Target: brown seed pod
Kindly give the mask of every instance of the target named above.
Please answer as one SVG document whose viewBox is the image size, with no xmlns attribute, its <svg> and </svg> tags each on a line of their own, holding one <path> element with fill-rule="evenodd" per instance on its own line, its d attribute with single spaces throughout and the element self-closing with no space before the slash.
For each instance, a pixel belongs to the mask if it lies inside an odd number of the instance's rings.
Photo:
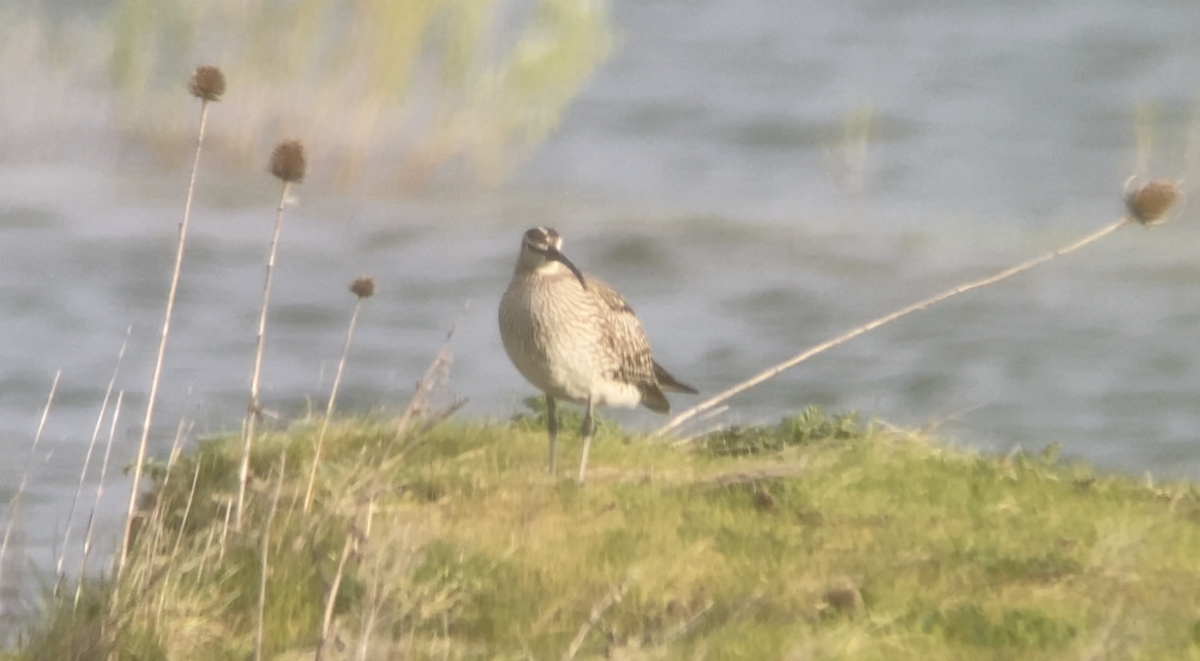
<svg viewBox="0 0 1200 661">
<path fill-rule="evenodd" d="M 1139 186 L 1133 186 L 1136 180 L 1132 179 L 1128 182 L 1125 198 L 1126 207 L 1131 218 L 1147 226 L 1165 223 L 1169 218 L 1170 213 L 1182 196 L 1181 191 L 1177 183 L 1167 180 L 1160 179 L 1147 182 Z"/>
<path fill-rule="evenodd" d="M 360 276 L 354 280 L 349 289 L 356 296 L 360 299 L 368 298 L 374 295 L 376 286 L 376 279 L 372 276 Z"/>
<path fill-rule="evenodd" d="M 306 163 L 304 147 L 298 140 L 290 139 L 279 143 L 272 152 L 269 169 L 272 174 L 284 181 L 297 183 L 302 181 L 306 172 Z"/>
<path fill-rule="evenodd" d="M 192 95 L 205 101 L 219 101 L 226 88 L 225 78 L 218 67 L 205 65 L 196 68 L 188 84 L 188 89 Z"/>
</svg>

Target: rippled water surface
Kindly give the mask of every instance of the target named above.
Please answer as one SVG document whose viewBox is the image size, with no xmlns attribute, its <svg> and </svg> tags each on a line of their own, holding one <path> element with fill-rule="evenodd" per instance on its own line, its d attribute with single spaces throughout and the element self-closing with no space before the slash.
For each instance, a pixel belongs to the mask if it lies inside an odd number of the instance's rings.
<svg viewBox="0 0 1200 661">
<path fill-rule="evenodd" d="M 1143 172 L 1174 177 L 1184 174 L 1200 61 L 1200 14 L 1191 0 L 950 3 L 753 1 L 706 3 L 617 1 L 620 50 L 581 93 L 558 130 L 509 185 L 494 191 L 445 187 L 416 195 L 349 194 L 317 181 L 301 186 L 284 226 L 264 368 L 264 403 L 289 418 L 324 404 L 354 302 L 346 287 L 356 274 L 376 274 L 380 291 L 363 312 L 340 399 L 348 409 L 401 407 L 452 324 L 455 362 L 447 394 L 471 399 L 463 415 L 507 417 L 532 393 L 503 355 L 494 317 L 524 228 L 555 226 L 575 263 L 616 285 L 638 310 L 664 366 L 705 393 L 713 393 L 851 327 L 938 291 L 1055 248 L 1119 217 L 1122 181 L 1136 168 L 1134 122 L 1137 107 L 1154 109 L 1156 140 Z M 869 333 L 734 399 L 726 422 L 769 421 L 813 403 L 859 410 L 902 425 L 938 423 L 951 441 L 994 450 L 1061 443 L 1066 454 L 1134 472 L 1200 478 L 1200 231 L 1194 211 L 1153 232 L 1130 226 L 1082 252 Z M 46 552 L 62 526 L 103 393 L 127 327 L 133 330 L 118 386 L 128 391 L 113 460 L 123 467 L 134 451 L 157 340 L 187 172 L 156 172 L 95 159 L 80 165 L 57 160 L 0 163 L 0 448 L 0 492 L 16 487 L 54 372 L 64 370 L 20 528 L 30 549 Z M 265 257 L 278 187 L 265 174 L 203 171 L 153 439 L 157 455 L 165 454 L 180 417 L 194 419 L 198 435 L 237 428 L 245 408 Z M 845 128 L 869 116 L 866 146 L 846 138 Z M 630 425 L 646 427 L 661 421 L 645 411 L 618 414 Z M 114 487 L 107 502 L 115 512 L 123 495 Z"/>
</svg>

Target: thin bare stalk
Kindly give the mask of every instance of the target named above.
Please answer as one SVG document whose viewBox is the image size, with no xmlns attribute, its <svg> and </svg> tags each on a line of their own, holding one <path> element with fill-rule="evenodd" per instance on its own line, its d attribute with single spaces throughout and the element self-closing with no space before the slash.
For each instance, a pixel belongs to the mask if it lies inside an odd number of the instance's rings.
<svg viewBox="0 0 1200 661">
<path fill-rule="evenodd" d="M 285 180 L 277 210 L 277 214 L 266 267 L 263 295 L 263 300 L 258 327 L 256 352 L 252 375 L 246 430 L 243 446 L 243 454 L 239 474 L 239 484 L 234 523 L 234 531 L 241 531 L 246 486 L 248 481 L 251 450 L 260 409 L 258 400 L 268 311 L 275 261 L 285 208 L 292 182 Z"/>
<path fill-rule="evenodd" d="M 175 567 L 179 549 L 182 540 L 193 503 L 202 461 L 197 460 L 189 494 L 183 515 L 172 550 L 170 557 L 166 564 L 166 574 L 160 592 L 161 596 L 155 621 L 161 622 L 171 578 L 171 570 Z"/>
<path fill-rule="evenodd" d="M 180 524 L 180 528 L 172 552 L 172 562 L 168 565 L 174 565 L 173 559 L 177 554 L 183 536 L 193 503 L 199 475 L 202 463 L 198 459 L 184 513 Z"/>
<path fill-rule="evenodd" d="M 364 526 L 363 535 L 364 541 L 370 538 L 374 514 L 376 507 L 376 497 L 373 493 L 369 498 L 367 508 L 366 521 Z"/>
<path fill-rule="evenodd" d="M 337 569 L 330 587 L 323 618 L 321 630 L 315 653 L 315 661 L 321 661 L 325 645 L 327 641 L 332 620 L 333 612 L 346 564 L 353 549 L 354 541 L 354 531 L 349 531 L 347 535 Z"/>
<path fill-rule="evenodd" d="M 132 327 L 129 326 L 119 351 L 114 369 L 102 401 L 102 405 L 91 437 L 80 474 L 76 492 L 72 501 L 63 535 L 60 552 L 56 562 L 56 580 L 53 593 L 56 597 L 60 594 L 61 588 L 65 575 L 63 567 L 74 519 L 95 446 L 96 446 L 123 358 L 125 354 Z"/>
<path fill-rule="evenodd" d="M 453 356 L 449 346 L 458 324 L 458 319 L 447 333 L 438 353 L 422 377 L 418 382 L 415 391 L 397 425 L 397 430 L 394 437 L 394 442 L 400 442 L 419 411 L 425 406 L 427 397 L 437 381 L 437 376 L 453 362 Z M 469 303 L 463 310 L 464 315 L 469 308 Z"/>
<path fill-rule="evenodd" d="M 195 586 L 198 587 L 203 584 L 203 580 L 207 563 L 211 553 L 212 546 L 216 531 L 216 527 L 209 527 L 209 530 L 204 550 L 201 556 L 200 562 L 196 573 Z"/>
<path fill-rule="evenodd" d="M 582 624 L 576 636 L 562 656 L 560 661 L 572 661 L 576 656 L 588 634 L 596 625 L 605 612 L 613 605 L 620 602 L 627 589 L 627 584 L 622 583 L 611 590 L 607 595 L 594 605 L 588 620 Z"/>
<path fill-rule="evenodd" d="M 267 581 L 269 566 L 270 532 L 278 504 L 282 488 L 286 466 L 286 453 L 281 455 L 277 481 L 263 534 L 261 545 L 262 564 L 261 569 L 260 589 L 255 637 L 255 650 L 254 657 L 255 661 L 261 661 L 264 635 L 264 625 L 266 601 Z"/>
<path fill-rule="evenodd" d="M 221 535 L 219 542 L 218 563 L 224 558 L 230 527 L 231 517 L 234 503 L 231 498 L 225 501 L 225 513 Z"/>
<path fill-rule="evenodd" d="M 451 362 L 452 356 L 449 350 L 449 342 L 453 329 L 448 335 L 445 342 L 432 362 L 426 372 L 418 382 L 415 391 L 398 423 L 395 437 L 398 442 L 402 438 L 416 416 L 425 407 L 427 395 L 432 391 L 438 373 Z"/>
<path fill-rule="evenodd" d="M 170 481 L 174 464 L 181 453 L 183 440 L 191 432 L 192 422 L 185 418 L 181 417 L 168 459 L 162 484 L 157 489 L 159 493 L 165 493 Z M 163 501 L 160 497 L 156 499 L 150 514 L 148 529 L 154 532 L 149 545 L 149 565 L 154 567 L 154 561 L 160 545 L 161 536 L 165 531 L 162 525 L 163 509 Z M 144 578 L 149 581 L 153 577 L 148 574 Z"/>
<path fill-rule="evenodd" d="M 3 585 L 3 576 L 4 561 L 16 518 L 16 514 L 20 499 L 27 485 L 39 443 L 41 439 L 57 389 L 61 375 L 61 369 L 57 371 L 34 438 L 18 488 L 10 499 L 6 512 L 7 521 L 2 542 L 0 542 L 0 585 Z"/>
<path fill-rule="evenodd" d="M 380 582 L 379 571 L 382 560 L 377 559 L 374 566 L 367 599 L 367 603 L 371 605 L 365 617 L 361 622 L 361 626 L 357 657 L 358 661 L 366 661 L 373 631 L 380 608 L 381 595 L 379 586 Z"/>
<path fill-rule="evenodd" d="M 337 368 L 325 414 L 318 437 L 304 499 L 303 511 L 306 515 L 310 510 L 316 474 L 323 446 L 323 442 L 329 426 L 340 384 L 343 374 L 363 299 L 359 298 L 356 303 L 350 322 L 344 349 Z"/>
<path fill-rule="evenodd" d="M 1060 249 L 1042 255 L 988 277 L 967 283 L 925 299 L 862 325 L 828 341 L 817 345 L 734 386 L 678 414 L 651 436 L 656 437 L 668 433 L 692 418 L 738 394 L 747 390 L 816 355 L 850 340 L 873 329 L 912 313 L 922 310 L 942 301 L 966 292 L 995 283 L 1061 256 L 1071 253 L 1104 237 L 1131 222 L 1127 216 Z"/>
<path fill-rule="evenodd" d="M 176 297 L 181 274 L 196 180 L 206 126 L 209 104 L 209 100 L 202 100 L 197 143 L 185 205 L 183 219 L 179 227 L 179 237 L 175 265 L 170 286 L 160 341 L 146 406 L 137 458 L 134 467 L 133 481 L 117 569 L 118 578 L 123 570 L 126 560 L 133 513 L 136 507 L 148 439 L 151 432 L 153 417 Z"/>
<path fill-rule="evenodd" d="M 91 549 L 92 534 L 97 510 L 103 495 L 108 464 L 122 404 L 124 391 L 122 389 L 118 394 L 114 407 L 112 419 L 95 496 L 90 514 L 87 523 L 80 566 L 79 579 L 77 583 L 73 606 L 73 610 L 77 608 L 81 593 L 83 581 Z"/>
</svg>

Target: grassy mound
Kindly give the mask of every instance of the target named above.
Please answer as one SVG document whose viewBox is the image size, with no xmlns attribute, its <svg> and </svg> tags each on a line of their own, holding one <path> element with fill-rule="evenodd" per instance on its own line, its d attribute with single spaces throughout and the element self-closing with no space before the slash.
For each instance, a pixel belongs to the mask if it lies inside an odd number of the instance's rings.
<svg viewBox="0 0 1200 661">
<path fill-rule="evenodd" d="M 1053 456 L 985 456 L 937 446 L 923 436 L 809 410 L 774 427 L 729 429 L 680 449 L 630 437 L 611 424 L 599 428 L 587 486 L 545 473 L 545 438 L 537 412 L 508 423 L 447 423 L 397 442 L 390 420 L 336 421 L 326 439 L 313 508 L 305 513 L 303 503 L 318 424 L 300 424 L 257 443 L 247 528 L 233 532 L 227 517 L 241 445 L 236 437 L 206 442 L 157 479 L 126 567 L 118 581 L 93 581 L 74 615 L 69 603 L 48 614 L 17 658 L 31 659 L 208 659 L 251 659 L 259 636 L 264 659 L 313 659 L 331 608 L 323 655 L 329 659 L 585 659 L 929 659 L 1200 658 L 1200 489 L 1186 483 L 1161 486 L 1057 462 Z M 564 468 L 579 448 L 569 433 L 563 438 Z"/>
</svg>

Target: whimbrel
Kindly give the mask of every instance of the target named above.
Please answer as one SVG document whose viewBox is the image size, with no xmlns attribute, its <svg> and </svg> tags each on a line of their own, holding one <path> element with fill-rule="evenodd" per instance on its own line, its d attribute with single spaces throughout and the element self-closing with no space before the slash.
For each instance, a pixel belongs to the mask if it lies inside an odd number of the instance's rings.
<svg viewBox="0 0 1200 661">
<path fill-rule="evenodd" d="M 499 305 L 499 325 L 505 349 L 515 366 L 528 381 L 545 393 L 549 446 L 549 471 L 556 473 L 556 444 L 558 427 L 555 402 L 557 398 L 583 405 L 586 409 L 581 431 L 583 446 L 578 480 L 583 483 L 594 429 L 593 413 L 597 406 L 634 407 L 640 404 L 657 413 L 668 414 L 670 405 L 662 391 L 696 394 L 697 390 L 678 381 L 652 359 L 649 342 L 633 310 L 615 290 L 599 280 L 585 276 L 560 250 L 562 241 L 556 230 L 539 227 L 525 231 L 513 277 Z"/>
</svg>

